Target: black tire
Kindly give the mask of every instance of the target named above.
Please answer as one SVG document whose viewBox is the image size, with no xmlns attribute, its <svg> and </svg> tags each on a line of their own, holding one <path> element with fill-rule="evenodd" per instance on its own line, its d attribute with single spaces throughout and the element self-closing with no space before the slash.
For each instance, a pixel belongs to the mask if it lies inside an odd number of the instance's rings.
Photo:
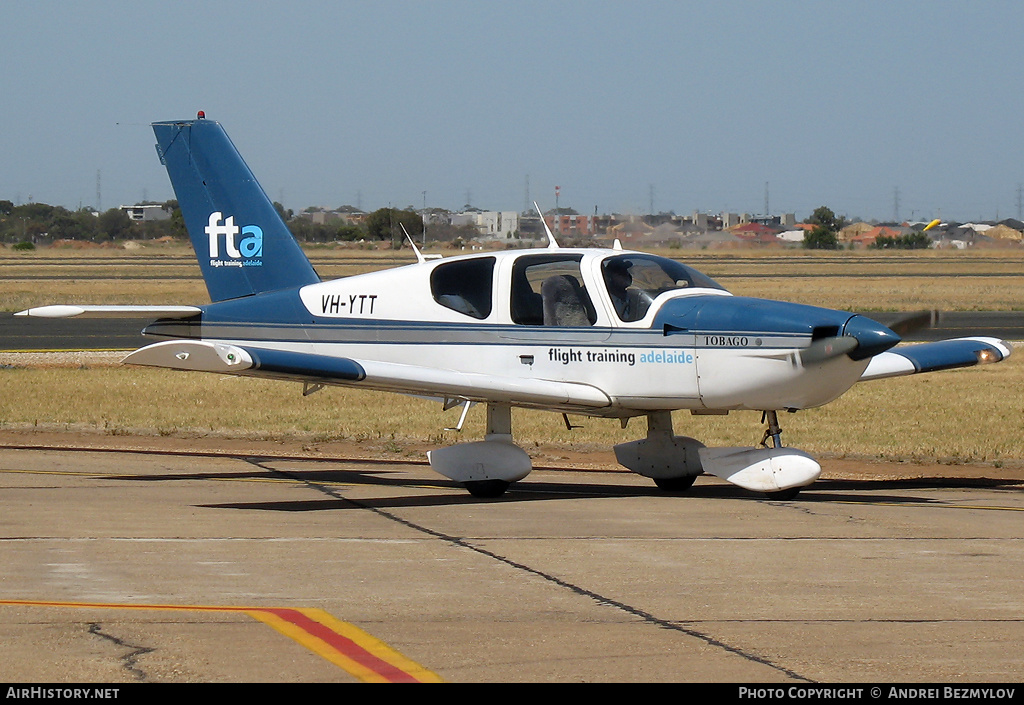
<svg viewBox="0 0 1024 705">
<path fill-rule="evenodd" d="M 767 499 L 778 501 L 788 501 L 794 499 L 801 491 L 802 487 L 796 487 L 772 492 L 766 492 L 764 493 Z"/>
<path fill-rule="evenodd" d="M 510 483 L 502 480 L 483 480 L 479 481 L 470 481 L 463 484 L 472 496 L 479 498 L 496 498 L 502 496 L 510 486 Z"/>
<path fill-rule="evenodd" d="M 688 490 L 694 483 L 696 479 L 697 475 L 686 475 L 686 476 L 671 478 L 653 478 L 656 485 L 660 490 L 671 492 L 680 492 Z"/>
</svg>

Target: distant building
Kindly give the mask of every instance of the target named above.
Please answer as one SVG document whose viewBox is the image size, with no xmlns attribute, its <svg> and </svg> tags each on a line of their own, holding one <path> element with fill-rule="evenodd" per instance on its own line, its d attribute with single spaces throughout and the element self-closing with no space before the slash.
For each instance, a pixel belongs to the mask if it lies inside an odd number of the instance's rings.
<svg viewBox="0 0 1024 705">
<path fill-rule="evenodd" d="M 499 239 L 509 239 L 520 230 L 519 213 L 515 211 L 483 211 L 475 208 L 451 215 L 451 225 L 455 226 L 470 225 L 474 227 L 482 238 Z"/>
<path fill-rule="evenodd" d="M 609 238 L 618 239 L 624 247 L 629 247 L 646 240 L 646 236 L 653 232 L 654 228 L 642 221 L 642 219 L 636 219 L 619 223 L 609 228 L 607 234 Z"/>
<path fill-rule="evenodd" d="M 885 226 L 877 226 L 865 231 L 861 232 L 848 238 L 850 245 L 854 247 L 861 247 L 866 248 L 874 245 L 879 237 L 894 239 L 902 237 L 912 231 L 908 228 Z"/>
<path fill-rule="evenodd" d="M 549 211 L 543 218 L 555 235 L 561 234 L 579 236 L 595 235 L 597 221 L 596 217 L 576 214 L 566 214 L 556 215 Z"/>
<path fill-rule="evenodd" d="M 167 209 L 161 204 L 144 204 L 140 205 L 127 206 L 123 205 L 119 207 L 133 221 L 145 222 L 166 220 L 171 217 L 171 211 Z"/>
<path fill-rule="evenodd" d="M 724 212 L 721 215 L 721 228 L 727 230 L 750 221 L 749 216 L 745 214 L 728 213 Z"/>
<path fill-rule="evenodd" d="M 863 222 L 858 222 L 846 226 L 838 232 L 837 237 L 840 243 L 848 243 L 860 240 L 864 234 L 875 229 L 876 226 Z"/>
<path fill-rule="evenodd" d="M 324 225 L 339 220 L 349 225 L 357 225 L 365 222 L 368 214 L 357 208 L 350 206 L 343 206 L 339 208 L 331 210 L 321 207 L 311 207 L 299 214 L 299 217 L 309 218 L 313 224 Z"/>
<path fill-rule="evenodd" d="M 728 228 L 729 232 L 741 239 L 752 244 L 778 244 L 779 240 L 777 234 L 781 228 L 766 225 L 756 222 L 748 222 L 743 224 Z"/>
<path fill-rule="evenodd" d="M 1015 229 L 1005 224 L 1001 223 L 994 226 L 985 232 L 985 235 L 996 240 L 1010 240 L 1020 242 L 1024 238 L 1024 234 L 1021 230 Z"/>
</svg>

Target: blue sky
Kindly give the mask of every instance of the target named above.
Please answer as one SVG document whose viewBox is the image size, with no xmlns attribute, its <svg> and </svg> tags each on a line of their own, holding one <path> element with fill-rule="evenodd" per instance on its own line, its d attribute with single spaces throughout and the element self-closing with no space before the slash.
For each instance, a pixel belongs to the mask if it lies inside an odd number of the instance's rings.
<svg viewBox="0 0 1024 705">
<path fill-rule="evenodd" d="M 762 212 L 767 188 L 770 210 L 804 217 L 821 204 L 850 217 L 892 219 L 898 190 L 900 218 L 988 219 L 1016 217 L 1024 170 L 1024 78 L 1024 2 L 806 1 L 722 2 L 559 0 L 507 2 L 305 1 L 62 2 L 6 0 L 0 55 L 3 128 L 0 132 L 0 199 L 96 206 L 96 172 L 101 173 L 101 207 L 174 197 L 153 146 L 152 121 L 193 117 L 199 108 L 223 124 L 270 196 L 297 210 L 311 205 L 422 206 L 461 207 L 520 210 L 528 197 L 546 209 L 554 206 L 554 187 L 561 186 L 560 204 L 582 212 L 649 212 L 652 196 L 655 211 Z"/>
</svg>

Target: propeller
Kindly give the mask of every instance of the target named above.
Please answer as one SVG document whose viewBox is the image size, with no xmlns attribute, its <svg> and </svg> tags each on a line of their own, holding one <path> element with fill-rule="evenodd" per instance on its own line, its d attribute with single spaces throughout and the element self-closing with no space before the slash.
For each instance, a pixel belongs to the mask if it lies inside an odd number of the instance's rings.
<svg viewBox="0 0 1024 705">
<path fill-rule="evenodd" d="M 798 353 L 799 360 L 805 366 L 826 361 L 844 354 L 855 360 L 862 360 L 881 353 L 900 342 L 900 336 L 892 329 L 864 316 L 854 315 L 848 319 L 842 328 L 841 334 L 822 338 L 812 342 L 809 346 Z"/>
<path fill-rule="evenodd" d="M 800 361 L 804 366 L 824 361 L 854 351 L 859 345 L 858 340 L 852 336 L 832 336 L 814 341 L 810 346 L 799 353 Z"/>
<path fill-rule="evenodd" d="M 923 310 L 902 315 L 887 326 L 891 330 L 902 337 L 922 329 L 936 326 L 940 320 L 940 312 L 937 310 Z"/>
</svg>

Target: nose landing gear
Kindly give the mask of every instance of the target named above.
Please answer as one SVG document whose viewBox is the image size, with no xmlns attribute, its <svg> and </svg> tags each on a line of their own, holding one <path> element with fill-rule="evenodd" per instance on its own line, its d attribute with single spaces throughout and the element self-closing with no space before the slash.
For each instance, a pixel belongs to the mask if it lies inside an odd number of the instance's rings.
<svg viewBox="0 0 1024 705">
<path fill-rule="evenodd" d="M 715 475 L 746 489 L 761 493 L 771 500 L 787 500 L 795 497 L 801 488 L 814 482 L 820 474 L 821 467 L 809 454 L 794 448 L 782 447 L 781 431 L 776 410 L 765 410 L 762 419 L 768 424 L 759 447 L 705 448 L 699 451 L 704 471 Z"/>
<path fill-rule="evenodd" d="M 767 423 L 767 427 L 759 445 L 764 448 L 768 448 L 768 440 L 771 439 L 772 443 L 771 448 L 776 449 L 782 448 L 781 436 L 782 430 L 778 421 L 777 411 L 773 410 L 767 410 L 762 413 L 762 423 Z M 784 489 L 764 492 L 765 496 L 770 499 L 783 501 L 795 498 L 803 487 L 800 486 Z"/>
</svg>

